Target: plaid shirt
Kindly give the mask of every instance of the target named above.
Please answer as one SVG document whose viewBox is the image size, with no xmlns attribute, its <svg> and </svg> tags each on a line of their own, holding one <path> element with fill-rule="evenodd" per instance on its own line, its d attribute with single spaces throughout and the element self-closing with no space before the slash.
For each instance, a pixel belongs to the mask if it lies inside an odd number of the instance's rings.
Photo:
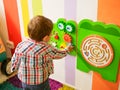
<svg viewBox="0 0 120 90">
<path fill-rule="evenodd" d="M 27 40 L 22 42 L 18 44 L 15 50 L 15 53 L 13 54 L 12 61 L 12 71 L 14 71 L 18 70 L 18 78 L 23 82 L 30 85 L 40 84 L 44 82 L 44 81 L 48 79 L 49 75 L 53 73 L 53 61 L 51 60 L 58 58 L 62 58 L 66 56 L 67 55 L 67 51 L 62 51 L 58 50 L 45 42 L 41 41 L 42 42 L 36 42 L 30 39 Z"/>
</svg>

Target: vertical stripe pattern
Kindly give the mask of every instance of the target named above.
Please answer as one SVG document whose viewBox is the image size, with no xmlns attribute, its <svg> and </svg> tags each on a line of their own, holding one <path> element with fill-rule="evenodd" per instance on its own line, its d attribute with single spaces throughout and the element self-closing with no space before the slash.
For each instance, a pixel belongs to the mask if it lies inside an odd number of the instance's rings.
<svg viewBox="0 0 120 90">
<path fill-rule="evenodd" d="M 42 0 L 32 0 L 32 4 L 33 12 L 33 16 L 40 15 L 42 15 Z"/>
<path fill-rule="evenodd" d="M 85 18 L 97 21 L 101 21 L 107 23 L 112 23 L 116 24 L 120 26 L 120 19 L 119 21 L 120 15 L 120 1 L 118 0 L 0 0 L 0 35 L 3 40 L 3 41 L 7 47 L 6 43 L 7 39 L 14 42 L 15 47 L 20 41 L 25 39 L 28 35 L 27 30 L 27 26 L 31 18 L 36 15 L 43 15 L 49 18 L 55 23 L 56 23 L 57 19 L 62 17 L 66 19 L 67 20 L 71 19 L 77 21 L 75 22 L 80 22 L 80 20 L 85 19 Z M 75 57 L 68 55 L 67 57 L 60 60 L 54 61 L 55 69 L 54 73 L 51 77 L 63 83 L 68 83 L 66 84 L 74 86 L 79 90 L 120 90 L 120 72 L 118 75 L 118 79 L 116 83 L 112 83 L 103 79 L 100 75 L 100 74 L 94 72 L 90 73 L 85 73 L 78 70 L 76 70 L 76 57 Z M 10 57 L 12 56 L 10 49 L 7 48 L 7 56 Z M 13 54 L 14 50 L 12 50 Z M 39 72 L 35 72 L 33 73 L 37 73 Z"/>
<path fill-rule="evenodd" d="M 75 61 L 76 58 L 72 56 L 68 55 L 65 59 L 65 70 L 66 70 L 65 74 L 65 78 L 66 82 L 72 85 L 75 85 L 75 63 L 76 59 Z M 66 19 L 69 20 L 69 19 L 76 20 L 76 7 L 77 1 L 75 0 L 65 0 L 64 5 L 64 14 Z"/>
<path fill-rule="evenodd" d="M 120 18 L 120 11 L 119 13 L 120 7 L 120 1 L 118 0 L 98 0 L 98 13 L 97 20 L 100 21 L 107 23 L 110 23 L 120 25 L 120 20 L 117 18 Z M 117 82 L 115 83 L 110 82 L 103 79 L 98 73 L 94 73 L 93 76 L 92 90 L 118 90 L 119 85 L 120 81 L 119 76 Z"/>
<path fill-rule="evenodd" d="M 64 0 L 51 0 L 53 1 L 49 0 L 42 0 L 42 11 L 43 15 L 49 18 L 55 23 L 56 23 L 58 18 L 63 17 L 64 17 Z M 54 60 L 54 74 L 49 77 L 52 78 L 63 83 L 67 83 L 65 81 L 65 70 L 66 72 L 65 67 L 65 59 L 64 58 L 60 60 Z"/>
<path fill-rule="evenodd" d="M 79 22 L 83 19 L 90 19 L 94 21 L 98 20 L 97 19 L 97 12 L 98 4 L 98 0 L 77 0 L 77 11 L 76 9 L 77 13 L 76 15 L 77 15 L 76 21 Z M 76 77 L 75 82 L 76 85 L 75 85 L 78 90 L 80 89 L 81 90 L 92 90 L 92 86 L 93 72 L 87 73 L 83 72 L 79 70 L 76 70 L 76 75 L 75 79 Z"/>
<path fill-rule="evenodd" d="M 17 1 L 15 0 L 9 1 L 11 0 L 3 0 L 4 4 L 6 19 L 8 31 L 9 36 L 10 40 L 14 42 L 14 46 L 16 46 L 21 40 L 20 27 L 18 13 L 17 5 Z M 12 54 L 14 51 L 15 50 L 12 50 Z"/>
<path fill-rule="evenodd" d="M 3 0 L 0 0 L 0 36 L 2 40 L 3 41 L 5 46 L 7 46 L 7 43 L 5 43 L 9 40 L 7 27 L 5 15 L 4 4 L 3 5 Z M 6 52 L 8 57 L 11 57 L 11 53 L 10 49 L 6 47 Z"/>
<path fill-rule="evenodd" d="M 24 34 L 27 38 L 28 37 L 27 28 L 28 23 L 30 19 L 29 14 L 28 10 L 29 12 L 28 5 L 28 0 L 20 0 L 21 2 L 22 14 L 23 20 L 24 30 Z"/>
</svg>

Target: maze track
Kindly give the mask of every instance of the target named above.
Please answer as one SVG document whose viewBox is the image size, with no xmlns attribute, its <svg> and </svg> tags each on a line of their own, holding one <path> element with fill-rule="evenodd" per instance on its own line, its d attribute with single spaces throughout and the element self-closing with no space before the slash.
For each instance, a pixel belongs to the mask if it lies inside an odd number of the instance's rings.
<svg viewBox="0 0 120 90">
<path fill-rule="evenodd" d="M 83 40 L 83 41 L 81 45 L 81 51 L 82 55 L 87 62 L 92 65 L 96 67 L 101 67 L 99 68 L 104 67 L 108 66 L 112 61 L 113 59 L 113 51 L 112 47 L 108 41 L 104 38 L 100 36 L 96 35 L 91 35 L 87 37 Z"/>
</svg>

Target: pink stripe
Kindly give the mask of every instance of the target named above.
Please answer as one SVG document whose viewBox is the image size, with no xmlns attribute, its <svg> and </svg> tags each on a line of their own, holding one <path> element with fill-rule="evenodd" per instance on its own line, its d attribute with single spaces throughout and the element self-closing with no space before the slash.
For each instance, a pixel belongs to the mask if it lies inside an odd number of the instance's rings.
<svg viewBox="0 0 120 90">
<path fill-rule="evenodd" d="M 66 59 L 65 62 L 65 78 L 66 82 L 72 85 L 75 85 L 75 57 L 71 56 L 68 55 L 65 59 Z M 65 10 L 64 15 L 67 20 L 68 20 L 72 19 L 70 20 L 76 20 L 76 4 L 77 4 L 76 0 L 65 0 L 64 5 L 65 5 L 64 8 L 65 8 L 64 12 Z"/>
</svg>

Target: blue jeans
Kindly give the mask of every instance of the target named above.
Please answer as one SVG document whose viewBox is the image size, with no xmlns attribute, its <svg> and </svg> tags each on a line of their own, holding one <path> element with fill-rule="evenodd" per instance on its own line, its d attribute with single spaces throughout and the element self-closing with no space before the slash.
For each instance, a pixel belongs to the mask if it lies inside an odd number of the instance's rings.
<svg viewBox="0 0 120 90">
<path fill-rule="evenodd" d="M 36 85 L 28 85 L 24 83 L 22 83 L 23 90 L 50 90 L 49 81 L 49 79 L 44 82 L 44 83 Z"/>
</svg>

